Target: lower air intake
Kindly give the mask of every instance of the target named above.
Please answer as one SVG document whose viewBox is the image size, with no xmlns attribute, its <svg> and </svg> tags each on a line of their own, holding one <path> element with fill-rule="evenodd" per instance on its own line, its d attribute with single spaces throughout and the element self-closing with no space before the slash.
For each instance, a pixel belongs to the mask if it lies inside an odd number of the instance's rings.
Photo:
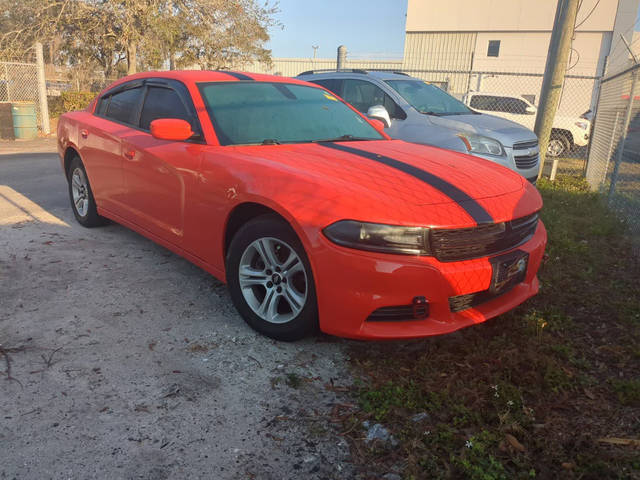
<svg viewBox="0 0 640 480">
<path fill-rule="evenodd" d="M 376 310 L 367 318 L 367 321 L 379 321 L 383 322 L 406 321 L 419 320 L 428 317 L 429 313 L 429 304 L 424 304 L 422 305 L 409 305 L 399 306 L 383 307 Z"/>
</svg>

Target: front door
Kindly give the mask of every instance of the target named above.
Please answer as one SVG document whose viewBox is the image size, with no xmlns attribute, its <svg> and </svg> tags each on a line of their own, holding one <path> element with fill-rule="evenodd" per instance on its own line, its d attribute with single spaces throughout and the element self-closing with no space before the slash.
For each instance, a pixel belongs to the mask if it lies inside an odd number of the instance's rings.
<svg viewBox="0 0 640 480">
<path fill-rule="evenodd" d="M 140 117 L 139 130 L 132 131 L 122 138 L 123 168 L 127 207 L 129 211 L 128 218 L 151 233 L 180 247 L 185 247 L 185 219 L 197 187 L 199 169 L 204 145 L 190 141 L 171 141 L 155 139 L 150 133 L 150 124 L 153 120 L 161 118 L 179 118 L 189 121 L 195 130 L 200 129 L 194 123 L 194 117 L 183 97 L 170 87 L 148 85 Z"/>
</svg>

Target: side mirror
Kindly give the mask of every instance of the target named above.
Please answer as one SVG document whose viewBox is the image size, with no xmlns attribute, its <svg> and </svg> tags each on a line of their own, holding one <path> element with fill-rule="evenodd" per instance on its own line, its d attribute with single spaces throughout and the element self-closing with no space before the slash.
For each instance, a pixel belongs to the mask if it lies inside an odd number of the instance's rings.
<svg viewBox="0 0 640 480">
<path fill-rule="evenodd" d="M 536 114 L 537 112 L 537 111 L 536 107 L 532 106 L 527 106 L 525 110 L 526 114 Z"/>
<path fill-rule="evenodd" d="M 178 141 L 183 141 L 188 139 L 193 136 L 193 132 L 189 123 L 185 120 L 172 118 L 167 118 L 165 119 L 157 119 L 152 121 L 150 125 L 151 134 L 155 138 L 163 140 Z"/>
<path fill-rule="evenodd" d="M 383 133 L 384 133 L 385 124 L 382 121 L 375 118 L 369 118 L 369 122 L 378 132 Z"/>
<path fill-rule="evenodd" d="M 374 105 L 369 108 L 367 112 L 367 116 L 371 119 L 378 120 L 382 122 L 385 128 L 391 127 L 391 120 L 389 114 L 385 107 L 381 105 Z"/>
</svg>

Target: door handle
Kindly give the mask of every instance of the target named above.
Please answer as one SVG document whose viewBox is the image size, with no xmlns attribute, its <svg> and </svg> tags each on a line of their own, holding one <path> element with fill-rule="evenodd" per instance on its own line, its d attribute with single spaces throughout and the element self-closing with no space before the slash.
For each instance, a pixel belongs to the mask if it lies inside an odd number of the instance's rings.
<svg viewBox="0 0 640 480">
<path fill-rule="evenodd" d="M 82 138 L 86 139 L 88 136 L 88 131 L 86 129 L 82 129 L 80 133 L 82 137 Z"/>
<path fill-rule="evenodd" d="M 125 151 L 124 155 L 127 159 L 132 160 L 134 159 L 135 155 L 135 151 L 131 150 L 126 152 Z"/>
</svg>

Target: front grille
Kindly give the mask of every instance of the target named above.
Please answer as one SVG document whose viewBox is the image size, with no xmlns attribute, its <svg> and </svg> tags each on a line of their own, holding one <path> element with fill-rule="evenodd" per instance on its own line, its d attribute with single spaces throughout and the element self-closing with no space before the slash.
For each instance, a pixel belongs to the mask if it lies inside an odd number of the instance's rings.
<svg viewBox="0 0 640 480">
<path fill-rule="evenodd" d="M 522 169 L 530 169 L 538 165 L 539 154 L 537 152 L 536 154 L 525 156 L 514 156 L 515 163 L 517 168 Z"/>
<path fill-rule="evenodd" d="M 499 291 L 490 288 L 482 291 L 450 297 L 449 302 L 450 310 L 454 313 L 468 309 L 484 303 L 507 293 L 512 290 L 515 286 L 524 281 L 526 273 L 526 271 L 523 271 L 502 285 Z M 496 276 L 495 269 L 497 268 L 494 261 L 494 277 Z M 506 254 L 507 258 L 510 254 Z"/>
<path fill-rule="evenodd" d="M 515 143 L 513 147 L 514 149 L 515 150 L 524 150 L 538 147 L 538 143 L 537 139 L 532 141 L 523 142 Z"/>
<path fill-rule="evenodd" d="M 465 260 L 493 255 L 514 248 L 530 239 L 536 231 L 538 220 L 538 212 L 530 215 L 502 223 L 485 225 L 470 228 L 458 229 L 435 229 L 431 231 L 430 238 L 432 252 L 437 259 L 443 262 L 458 261 Z"/>
<path fill-rule="evenodd" d="M 538 141 L 530 141 L 528 142 L 522 142 L 514 144 L 513 148 L 514 152 L 513 153 L 516 167 L 520 169 L 530 169 L 537 166 L 539 158 Z M 531 153 L 531 150 L 535 150 L 535 153 Z"/>
<path fill-rule="evenodd" d="M 414 305 L 383 307 L 376 310 L 367 318 L 367 321 L 397 321 L 420 320 L 429 316 L 429 307 L 428 303 L 423 305 L 417 305 L 414 312 Z"/>
</svg>

